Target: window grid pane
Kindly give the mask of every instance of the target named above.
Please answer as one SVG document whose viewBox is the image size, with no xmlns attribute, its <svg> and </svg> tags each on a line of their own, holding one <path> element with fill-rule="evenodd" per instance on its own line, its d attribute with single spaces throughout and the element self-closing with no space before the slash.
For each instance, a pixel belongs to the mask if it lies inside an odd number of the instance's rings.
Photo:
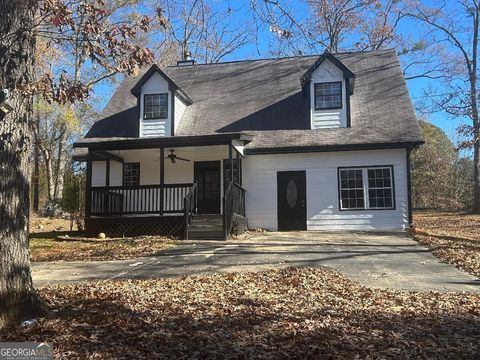
<svg viewBox="0 0 480 360">
<path fill-rule="evenodd" d="M 330 109 L 335 109 L 342 108 L 342 82 L 332 82 L 330 83 L 319 83 L 315 84 L 314 88 L 315 94 L 315 110 Z"/>
<path fill-rule="evenodd" d="M 168 94 L 150 94 L 144 96 L 144 119 L 164 119 L 168 118 Z"/>
<path fill-rule="evenodd" d="M 391 168 L 377 168 L 373 169 L 371 168 L 367 170 L 368 182 L 368 186 L 369 208 L 393 208 L 393 190 Z"/>
<path fill-rule="evenodd" d="M 139 186 L 140 184 L 140 164 L 138 163 L 125 163 L 124 166 L 123 176 L 123 180 L 124 186 Z"/>
<path fill-rule="evenodd" d="M 364 209 L 365 207 L 362 169 L 341 169 L 340 172 L 341 208 L 344 209 Z"/>
<path fill-rule="evenodd" d="M 229 159 L 224 159 L 223 163 L 224 177 L 224 188 L 226 189 L 227 184 L 230 179 L 230 163 Z M 232 180 L 238 184 L 240 184 L 240 174 L 238 170 L 237 161 L 237 159 L 233 159 L 233 172 L 234 180 Z M 240 161 L 240 170 L 241 168 L 241 159 Z"/>
</svg>

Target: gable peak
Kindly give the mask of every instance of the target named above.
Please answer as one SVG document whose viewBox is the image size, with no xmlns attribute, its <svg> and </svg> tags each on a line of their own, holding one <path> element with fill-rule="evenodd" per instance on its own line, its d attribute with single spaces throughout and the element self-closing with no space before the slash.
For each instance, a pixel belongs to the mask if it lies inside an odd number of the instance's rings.
<svg viewBox="0 0 480 360">
<path fill-rule="evenodd" d="M 334 55 L 326 50 L 322 55 L 320 55 L 314 63 L 305 73 L 300 79 L 302 86 L 310 82 L 313 72 L 319 67 L 320 67 L 325 60 L 329 60 L 331 62 L 341 70 L 343 74 L 344 79 L 354 78 L 355 74 L 345 65 Z"/>
</svg>

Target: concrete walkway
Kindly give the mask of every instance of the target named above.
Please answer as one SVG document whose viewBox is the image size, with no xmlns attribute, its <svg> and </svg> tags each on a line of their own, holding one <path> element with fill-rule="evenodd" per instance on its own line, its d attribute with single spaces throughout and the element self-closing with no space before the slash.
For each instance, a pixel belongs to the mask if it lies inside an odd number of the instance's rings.
<svg viewBox="0 0 480 360">
<path fill-rule="evenodd" d="M 143 279 L 238 271 L 254 271 L 289 266 L 326 267 L 337 270 L 349 277 L 371 287 L 416 290 L 460 291 L 480 292 L 480 280 L 449 265 L 440 263 L 427 249 L 419 245 L 404 233 L 384 234 L 341 232 L 290 232 L 288 233 L 265 233 L 251 237 L 247 240 L 223 241 L 190 241 L 176 247 L 161 252 L 156 256 L 123 261 L 67 262 L 37 263 L 32 264 L 34 284 L 38 287 L 51 283 L 63 283 L 88 280 L 103 280 L 133 278 Z"/>
</svg>

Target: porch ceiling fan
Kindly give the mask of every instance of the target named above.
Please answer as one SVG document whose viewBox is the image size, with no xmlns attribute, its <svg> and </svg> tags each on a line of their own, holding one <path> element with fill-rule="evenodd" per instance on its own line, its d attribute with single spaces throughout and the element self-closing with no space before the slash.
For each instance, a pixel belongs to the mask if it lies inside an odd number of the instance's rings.
<svg viewBox="0 0 480 360">
<path fill-rule="evenodd" d="M 187 161 L 192 161 L 189 159 L 183 158 L 176 155 L 174 149 L 170 149 L 170 154 L 169 154 L 164 158 L 166 159 L 170 159 L 172 163 L 176 163 L 176 160 Z"/>
</svg>

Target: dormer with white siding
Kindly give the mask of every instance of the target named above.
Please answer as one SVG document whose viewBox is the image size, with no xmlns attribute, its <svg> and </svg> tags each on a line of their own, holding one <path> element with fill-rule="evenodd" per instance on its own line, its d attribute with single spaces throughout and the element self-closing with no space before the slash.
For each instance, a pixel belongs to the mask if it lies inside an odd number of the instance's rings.
<svg viewBox="0 0 480 360">
<path fill-rule="evenodd" d="M 139 137 L 162 137 L 171 136 L 172 122 L 171 93 L 169 90 L 169 83 L 158 73 L 154 73 L 143 85 L 141 89 L 140 106 L 140 114 Z"/>
<path fill-rule="evenodd" d="M 189 105 L 188 102 L 177 94 L 175 94 L 174 101 L 174 129 L 175 133 L 176 131 L 185 111 L 188 105 Z"/>
<path fill-rule="evenodd" d="M 353 93 L 353 80 L 355 76 L 350 70 L 331 54 L 326 53 L 321 56 L 302 78 L 302 82 L 304 89 L 309 94 L 310 104 L 310 119 L 311 129 L 334 128 L 339 128 L 350 127 L 350 97 Z"/>
<path fill-rule="evenodd" d="M 137 97 L 139 119 L 138 132 L 138 137 L 167 137 L 174 136 L 179 123 L 187 106 L 192 103 L 191 99 L 156 65 L 152 66 L 132 89 L 131 93 Z"/>
</svg>

